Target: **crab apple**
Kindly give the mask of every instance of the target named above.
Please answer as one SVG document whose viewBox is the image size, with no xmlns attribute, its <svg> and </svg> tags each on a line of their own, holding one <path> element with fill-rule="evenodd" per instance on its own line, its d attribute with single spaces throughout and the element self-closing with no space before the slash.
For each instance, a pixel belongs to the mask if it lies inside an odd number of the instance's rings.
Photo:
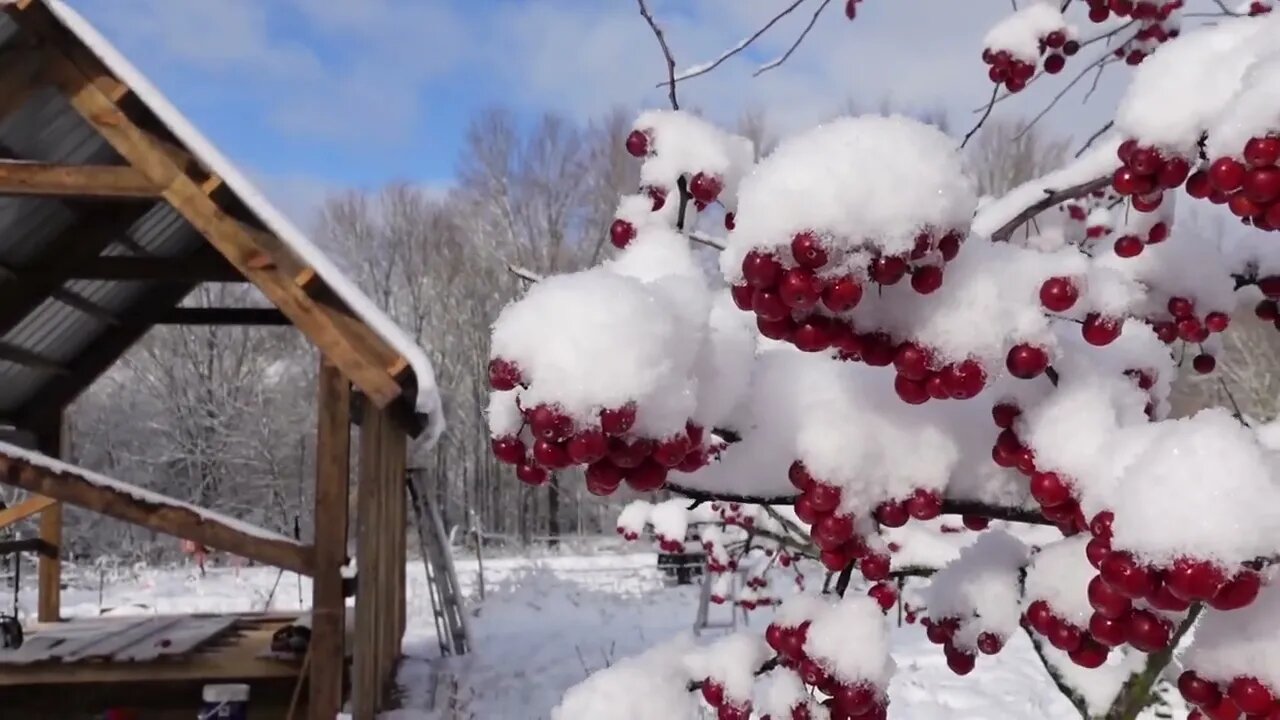
<svg viewBox="0 0 1280 720">
<path fill-rule="evenodd" d="M 1030 491 L 1033 498 L 1044 507 L 1048 508 L 1062 505 L 1071 500 L 1071 487 L 1055 472 L 1037 472 L 1032 475 L 1030 485 Z"/>
<path fill-rule="evenodd" d="M 753 250 L 747 253 L 743 260 L 742 271 L 747 284 L 755 288 L 762 289 L 775 287 L 782 280 L 783 268 L 777 259 L 770 255 Z"/>
<path fill-rule="evenodd" d="M 539 486 L 544 484 L 549 481 L 550 477 L 548 470 L 540 466 L 529 464 L 522 464 L 517 467 L 516 473 L 519 480 L 524 483 L 533 486 Z"/>
<path fill-rule="evenodd" d="M 1117 256 L 1123 258 L 1130 258 L 1135 257 L 1141 254 L 1145 246 L 1141 239 L 1132 235 L 1125 235 L 1116 240 L 1114 247 L 1114 251 Z"/>
<path fill-rule="evenodd" d="M 918 520 L 930 520 L 937 517 L 941 514 L 943 504 L 942 499 L 937 492 L 917 488 L 905 503 L 906 509 L 910 516 Z"/>
<path fill-rule="evenodd" d="M 909 520 L 911 516 L 905 503 L 891 501 L 883 503 L 877 507 L 874 513 L 876 519 L 881 525 L 891 528 L 903 527 Z"/>
<path fill-rule="evenodd" d="M 689 439 L 686 434 L 681 433 L 664 439 L 658 442 L 655 447 L 652 456 L 655 461 L 661 465 L 668 468 L 673 467 L 680 463 L 689 452 L 691 448 Z"/>
<path fill-rule="evenodd" d="M 779 295 L 784 303 L 790 308 L 798 310 L 808 310 L 813 308 L 821 298 L 823 287 L 822 281 L 815 276 L 811 271 L 803 268 L 791 268 L 784 273 L 779 289 Z"/>
<path fill-rule="evenodd" d="M 1243 191 L 1250 200 L 1263 205 L 1268 205 L 1280 197 L 1280 169 L 1272 167 L 1256 168 L 1247 172 L 1243 185 Z"/>
<path fill-rule="evenodd" d="M 1243 185 L 1246 174 L 1246 168 L 1238 161 L 1229 157 L 1224 157 L 1212 162 L 1209 171 L 1209 179 L 1213 187 L 1223 192 L 1230 193 L 1236 191 Z"/>
<path fill-rule="evenodd" d="M 1082 336 L 1090 345 L 1101 346 L 1108 345 L 1119 337 L 1122 331 L 1121 321 L 1117 318 L 1105 317 L 1097 313 L 1088 313 L 1082 326 Z"/>
<path fill-rule="evenodd" d="M 854 537 L 854 522 L 852 517 L 847 515 L 832 514 L 822 517 L 811 529 L 811 534 L 815 543 L 823 550 L 834 550 L 849 542 Z"/>
<path fill-rule="evenodd" d="M 874 259 L 871 263 L 869 270 L 870 278 L 875 282 L 882 285 L 894 285 L 904 277 L 908 268 L 907 262 L 902 258 L 894 256 L 882 256 Z"/>
<path fill-rule="evenodd" d="M 1131 554 L 1121 551 L 1112 551 L 1102 563 L 1099 569 L 1103 579 L 1120 594 L 1130 598 L 1143 598 L 1155 588 L 1154 578 L 1150 570 L 1144 566 Z"/>
<path fill-rule="evenodd" d="M 803 267 L 814 269 L 822 268 L 828 261 L 828 254 L 821 239 L 814 232 L 803 232 L 795 235 L 792 239 L 790 246 L 792 254 L 797 264 Z"/>
<path fill-rule="evenodd" d="M 629 440 L 619 437 L 610 438 L 608 457 L 615 464 L 625 469 L 632 469 L 637 467 L 649 457 L 653 450 L 653 441 L 641 438 Z"/>
<path fill-rule="evenodd" d="M 898 600 L 898 592 L 894 586 L 885 582 L 880 582 L 871 587 L 868 591 L 868 596 L 875 600 L 882 610 L 886 612 L 894 606 Z"/>
<path fill-rule="evenodd" d="M 1127 617 L 1127 641 L 1135 648 L 1143 652 L 1149 653 L 1158 652 L 1168 647 L 1171 628 L 1169 623 L 1148 610 L 1135 609 Z"/>
<path fill-rule="evenodd" d="M 876 553 L 871 553 L 862 558 L 859 564 L 859 568 L 864 578 L 870 581 L 879 581 L 888 578 L 891 564 L 890 557 L 887 555 Z"/>
<path fill-rule="evenodd" d="M 841 491 L 839 487 L 815 481 L 806 493 L 814 510 L 820 513 L 832 513 L 840 503 Z"/>
<path fill-rule="evenodd" d="M 1030 627 L 1038 633 L 1042 635 L 1048 635 L 1048 631 L 1053 625 L 1056 622 L 1050 605 L 1044 600 L 1035 600 L 1027 608 L 1025 616 Z"/>
<path fill-rule="evenodd" d="M 608 460 L 602 460 L 589 464 L 585 472 L 585 482 L 587 490 L 594 495 L 605 496 L 614 493 L 624 480 L 623 470 Z"/>
<path fill-rule="evenodd" d="M 689 183 L 688 190 L 691 197 L 705 204 L 709 204 L 715 201 L 724 187 L 722 178 L 717 175 L 698 172 L 693 177 Z"/>
<path fill-rule="evenodd" d="M 1051 277 L 1042 284 L 1039 293 L 1040 302 L 1047 309 L 1054 312 L 1064 312 L 1070 309 L 1077 302 L 1079 295 L 1079 290 L 1073 281 L 1066 277 Z"/>
<path fill-rule="evenodd" d="M 930 367 L 932 360 L 930 352 L 919 344 L 912 342 L 905 342 L 898 347 L 893 358 L 893 364 L 899 375 L 911 380 L 922 381 L 930 375 Z"/>
<path fill-rule="evenodd" d="M 1043 348 L 1025 343 L 1021 343 L 1011 348 L 1006 359 L 1006 366 L 1010 373 L 1016 377 L 1023 379 L 1030 379 L 1038 376 L 1044 372 L 1049 364 L 1049 353 Z"/>
<path fill-rule="evenodd" d="M 1057 53 L 1052 53 L 1047 55 L 1044 61 L 1044 71 L 1050 74 L 1058 74 L 1065 68 L 1066 60 L 1065 56 Z"/>
<path fill-rule="evenodd" d="M 1276 700 L 1269 688 L 1255 677 L 1241 676 L 1233 679 L 1228 686 L 1228 694 L 1231 699 L 1240 710 L 1251 715 L 1261 715 L 1270 711 Z"/>
<path fill-rule="evenodd" d="M 913 380 L 899 373 L 894 380 L 894 389 L 899 398 L 910 405 L 919 405 L 928 401 L 930 397 L 926 383 L 919 380 Z"/>
<path fill-rule="evenodd" d="M 1114 618 L 1108 617 L 1099 612 L 1095 612 L 1090 618 L 1088 630 L 1091 636 L 1100 643 L 1110 647 L 1117 647 L 1127 642 L 1127 621 L 1123 618 Z"/>
<path fill-rule="evenodd" d="M 967 515 L 961 517 L 963 525 L 968 529 L 974 531 L 981 531 L 987 529 L 990 524 L 989 518 Z"/>
<path fill-rule="evenodd" d="M 754 291 L 752 299 L 751 310 L 761 319 L 775 322 L 790 319 L 791 309 L 775 291 L 761 289 Z"/>
<path fill-rule="evenodd" d="M 824 290 L 822 296 L 822 302 L 830 311 L 838 313 L 847 311 L 857 306 L 863 296 L 863 288 L 856 278 L 845 276 L 833 280 Z"/>
<path fill-rule="evenodd" d="M 600 413 L 601 430 L 608 435 L 620 435 L 629 431 L 635 422 L 637 409 L 636 404 L 630 402 L 618 407 L 603 409 Z"/>
<path fill-rule="evenodd" d="M 1192 365 L 1194 370 L 1201 374 L 1207 374 L 1213 372 L 1216 366 L 1216 360 L 1215 356 L 1206 353 L 1202 353 L 1193 358 Z"/>
<path fill-rule="evenodd" d="M 616 248 L 623 249 L 627 247 L 635 238 L 637 234 L 635 226 L 631 223 L 625 220 L 619 219 L 615 219 L 610 226 L 610 241 Z"/>
<path fill-rule="evenodd" d="M 488 368 L 488 377 L 491 388 L 501 391 L 511 391 L 522 383 L 522 376 L 519 367 L 513 362 L 500 358 L 494 358 L 489 361 Z"/>
<path fill-rule="evenodd" d="M 594 428 L 589 428 L 575 433 L 568 442 L 567 449 L 569 458 L 576 464 L 590 464 L 605 457 L 608 451 L 608 441 L 602 430 Z"/>
<path fill-rule="evenodd" d="M 1070 653 L 1080 647 L 1084 637 L 1081 628 L 1070 623 L 1055 619 L 1055 623 L 1047 636 L 1051 645 L 1064 652 Z"/>
<path fill-rule="evenodd" d="M 1280 162 L 1280 137 L 1269 136 L 1271 137 L 1251 138 L 1246 144 L 1244 150 L 1244 157 L 1247 164 L 1252 168 L 1266 167 L 1274 165 Z"/>
<path fill-rule="evenodd" d="M 791 463 L 788 470 L 788 477 L 792 485 L 802 492 L 806 492 L 814 483 L 814 479 L 807 469 L 803 462 L 797 460 Z"/>
<path fill-rule="evenodd" d="M 1187 670 L 1180 675 L 1177 681 L 1177 686 L 1182 697 L 1192 704 L 1203 707 L 1211 707 L 1219 703 L 1222 697 L 1222 693 L 1217 684 L 1200 676 L 1192 670 Z"/>
<path fill-rule="evenodd" d="M 1003 638 L 996 634 L 991 632 L 983 632 L 977 637 L 976 644 L 978 650 L 982 653 L 988 655 L 993 655 L 997 654 L 1003 649 L 1005 642 Z"/>
<path fill-rule="evenodd" d="M 942 286 L 944 274 L 942 267 L 930 265 L 917 267 L 913 272 L 910 283 L 913 290 L 922 295 L 933 293 Z"/>
<path fill-rule="evenodd" d="M 1001 429 L 1010 429 L 1015 421 L 1021 414 L 1021 410 L 1017 405 L 1010 403 L 1000 403 L 992 407 L 992 415 L 994 424 Z"/>
<path fill-rule="evenodd" d="M 1222 312 L 1211 312 L 1205 318 L 1204 325 L 1211 333 L 1221 333 L 1226 331 L 1230 323 L 1230 316 Z"/>
<path fill-rule="evenodd" d="M 1232 578 L 1220 588 L 1218 592 L 1208 601 L 1210 606 L 1217 610 L 1226 611 L 1238 609 L 1245 607 L 1252 603 L 1260 591 L 1262 583 L 1262 578 L 1260 574 L 1251 570 L 1244 570 Z"/>
<path fill-rule="evenodd" d="M 944 648 L 944 653 L 948 667 L 956 674 L 962 676 L 969 674 L 974 668 L 977 660 L 973 654 L 957 649 L 951 645 L 946 645 Z"/>
<path fill-rule="evenodd" d="M 503 436 L 491 439 L 491 449 L 496 458 L 505 464 L 518 465 L 526 461 L 526 446 L 517 436 Z"/>
<path fill-rule="evenodd" d="M 665 485 L 668 469 L 651 459 L 646 459 L 637 466 L 629 470 L 626 474 L 626 482 L 633 489 L 639 492 L 652 492 L 660 489 Z"/>
<path fill-rule="evenodd" d="M 651 146 L 651 135 L 646 131 L 637 129 L 630 132 L 625 141 L 625 147 L 628 153 L 637 158 L 644 157 L 650 152 Z"/>
</svg>

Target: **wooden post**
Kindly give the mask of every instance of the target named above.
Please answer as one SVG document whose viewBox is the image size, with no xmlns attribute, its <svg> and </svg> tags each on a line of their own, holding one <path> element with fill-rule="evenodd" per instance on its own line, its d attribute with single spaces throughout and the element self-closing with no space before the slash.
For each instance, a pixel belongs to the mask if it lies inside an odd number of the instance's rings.
<svg viewBox="0 0 1280 720">
<path fill-rule="evenodd" d="M 63 522 L 63 503 L 55 503 L 42 511 L 39 524 L 39 537 L 56 551 L 53 557 L 42 555 L 38 558 L 38 587 L 37 618 L 39 622 L 60 622 L 61 545 Z M 59 411 L 50 415 L 39 427 L 33 428 L 38 452 L 54 458 L 60 458 L 62 451 L 63 413 Z"/>
<path fill-rule="evenodd" d="M 347 496 L 349 477 L 350 439 L 350 383 L 334 365 L 322 360 L 318 380 L 318 425 L 316 443 L 316 479 L 314 505 L 314 567 L 311 652 L 309 684 L 309 717 L 313 720 L 331 720 L 341 711 L 344 664 L 345 602 L 342 586 L 341 569 L 345 561 L 348 517 Z"/>
</svg>

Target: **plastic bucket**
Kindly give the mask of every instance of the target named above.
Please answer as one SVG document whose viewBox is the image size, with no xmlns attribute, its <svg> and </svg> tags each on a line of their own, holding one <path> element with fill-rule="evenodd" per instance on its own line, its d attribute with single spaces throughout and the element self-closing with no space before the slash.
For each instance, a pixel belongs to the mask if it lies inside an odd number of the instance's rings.
<svg viewBox="0 0 1280 720">
<path fill-rule="evenodd" d="M 202 691 L 202 702 L 197 720 L 247 720 L 248 716 L 250 690 L 248 685 L 242 684 L 220 684 L 218 685 L 205 685 Z"/>
</svg>

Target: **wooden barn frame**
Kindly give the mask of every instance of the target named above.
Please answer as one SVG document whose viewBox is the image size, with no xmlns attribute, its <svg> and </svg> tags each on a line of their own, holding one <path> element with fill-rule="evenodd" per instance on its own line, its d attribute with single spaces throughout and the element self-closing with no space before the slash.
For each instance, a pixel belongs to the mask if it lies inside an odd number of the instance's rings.
<svg viewBox="0 0 1280 720">
<path fill-rule="evenodd" d="M 63 505 L 71 505 L 313 578 L 312 636 L 305 662 L 286 663 L 257 656 L 245 644 L 262 641 L 274 618 L 244 618 L 237 638 L 157 662 L 0 664 L 0 707 L 28 718 L 63 717 L 95 689 L 137 699 L 140 687 L 155 698 L 182 692 L 182 705 L 196 705 L 200 682 L 283 680 L 294 690 L 306 679 L 305 718 L 332 720 L 343 702 L 345 680 L 356 720 L 373 719 L 389 690 L 405 626 L 406 455 L 408 438 L 441 432 L 434 377 L 426 355 L 274 210 L 98 33 L 60 0 L 0 0 L 0 441 L 0 480 L 30 493 L 26 501 L 0 512 L 0 528 L 39 514 L 38 620 L 30 643 L 61 620 L 59 591 Z M 61 462 L 63 414 L 70 403 L 153 327 L 166 324 L 293 325 L 320 353 L 313 544 L 304 544 Z M 356 523 L 355 629 L 351 648 L 344 648 L 349 472 L 353 421 L 359 424 Z M 251 282 L 273 308 L 189 308 L 179 304 L 201 282 Z"/>
</svg>

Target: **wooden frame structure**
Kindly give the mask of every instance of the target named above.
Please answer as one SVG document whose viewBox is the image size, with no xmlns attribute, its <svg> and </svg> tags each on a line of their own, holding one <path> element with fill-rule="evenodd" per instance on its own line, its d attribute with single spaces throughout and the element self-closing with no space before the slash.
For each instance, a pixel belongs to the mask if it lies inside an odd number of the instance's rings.
<svg viewBox="0 0 1280 720">
<path fill-rule="evenodd" d="M 405 625 L 406 443 L 439 420 L 423 412 L 436 386 L 423 356 L 386 329 L 390 322 L 302 242 L 281 227 L 236 175 L 172 118 L 174 111 L 61 0 L 20 0 L 0 6 L 0 89 L 0 430 L 26 437 L 27 454 L 0 442 L 0 481 L 30 492 L 30 498 L 0 513 L 0 527 L 38 514 L 40 546 L 53 551 L 39 557 L 39 621 L 60 621 L 60 547 L 65 503 L 314 578 L 307 704 L 309 718 L 332 720 L 343 702 L 344 678 L 348 677 L 355 720 L 372 720 L 390 686 Z M 269 536 L 195 507 L 162 498 L 60 462 L 65 408 L 152 327 L 161 324 L 290 325 L 301 331 L 320 353 L 317 406 L 314 542 L 304 545 Z M 360 422 L 356 512 L 357 566 L 354 647 L 344 648 L 345 600 L 341 569 L 346 562 L 352 421 Z M 179 304 L 201 282 L 251 282 L 271 306 L 249 308 L 189 308 Z M 21 707 L 24 683 L 4 681 L 13 670 L 0 664 L 0 707 Z M 114 667 L 97 674 L 118 683 L 129 674 Z M 65 683 L 94 682 L 87 671 L 65 676 Z M 176 670 L 174 679 L 199 680 L 198 662 L 188 675 Z M 40 686 L 63 681 L 54 673 Z"/>
</svg>

